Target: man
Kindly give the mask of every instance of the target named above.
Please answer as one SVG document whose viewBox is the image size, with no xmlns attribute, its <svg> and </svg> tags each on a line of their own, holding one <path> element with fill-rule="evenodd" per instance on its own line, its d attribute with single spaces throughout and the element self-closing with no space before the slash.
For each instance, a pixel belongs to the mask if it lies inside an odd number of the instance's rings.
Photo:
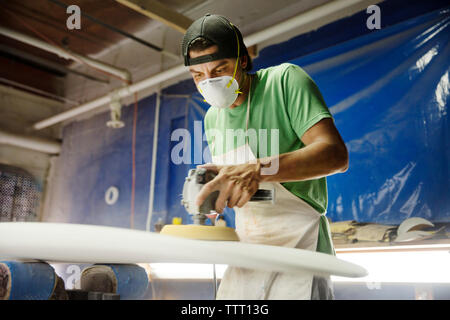
<svg viewBox="0 0 450 320">
<path fill-rule="evenodd" d="M 205 129 L 214 164 L 202 165 L 218 173 L 217 177 L 203 187 L 197 198 L 197 205 L 201 204 L 212 191 L 220 190 L 216 205 L 216 211 L 221 214 L 226 206 L 235 209 L 236 231 L 241 241 L 245 242 L 298 248 L 334 254 L 328 223 L 325 216 L 327 205 L 326 176 L 347 171 L 348 165 L 348 151 L 335 126 L 331 115 L 317 87 L 310 77 L 298 66 L 287 63 L 248 74 L 253 65 L 239 30 L 224 17 L 209 14 L 193 22 L 184 36 L 182 47 L 185 62 L 200 93 L 211 106 L 205 117 Z M 230 267 L 226 271 L 217 295 L 218 299 L 329 299 L 333 297 L 329 279 L 302 275 L 282 274 Z M 275 190 L 275 198 L 273 203 L 248 202 L 252 196 L 262 184 Z M 276 146 L 270 145 L 268 154 L 263 139 L 255 139 L 249 144 L 249 130 L 266 130 L 268 142 L 276 138 Z M 227 135 L 230 129 L 245 131 L 245 140 Z"/>
</svg>

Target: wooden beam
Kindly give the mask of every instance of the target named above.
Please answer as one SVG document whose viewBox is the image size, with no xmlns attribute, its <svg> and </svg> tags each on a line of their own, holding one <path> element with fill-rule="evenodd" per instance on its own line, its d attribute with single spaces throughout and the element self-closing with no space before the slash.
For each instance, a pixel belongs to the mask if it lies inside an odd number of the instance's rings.
<svg viewBox="0 0 450 320">
<path fill-rule="evenodd" d="M 157 20 L 180 32 L 184 34 L 193 21 L 189 18 L 179 13 L 164 5 L 158 1 L 154 0 L 116 0 L 117 2 L 130 8 L 152 19 Z"/>
</svg>

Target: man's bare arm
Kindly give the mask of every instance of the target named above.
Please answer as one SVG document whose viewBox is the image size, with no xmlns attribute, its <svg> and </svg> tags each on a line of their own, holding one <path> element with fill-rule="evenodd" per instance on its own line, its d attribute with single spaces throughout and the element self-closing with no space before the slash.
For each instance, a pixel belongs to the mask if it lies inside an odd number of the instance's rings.
<svg viewBox="0 0 450 320">
<path fill-rule="evenodd" d="M 306 147 L 292 152 L 282 154 L 278 156 L 278 172 L 272 175 L 261 175 L 261 181 L 274 182 L 283 182 L 307 180 L 319 178 L 337 173 L 345 172 L 348 168 L 348 153 L 344 142 L 342 139 L 331 118 L 325 118 L 317 123 L 306 132 L 301 138 Z M 276 156 L 260 159 L 261 163 L 266 165 L 269 164 L 274 165 L 273 161 L 277 161 Z"/>
<path fill-rule="evenodd" d="M 226 205 L 231 208 L 235 206 L 241 207 L 247 203 L 258 187 L 259 182 L 285 182 L 315 179 L 337 173 L 344 172 L 348 169 L 348 151 L 332 120 L 327 118 L 320 121 L 312 127 L 303 135 L 302 140 L 305 145 L 302 149 L 287 153 L 274 157 L 259 159 L 258 163 L 247 163 L 236 165 L 215 165 L 209 164 L 200 166 L 217 172 L 218 176 L 205 185 L 197 197 L 197 205 L 201 204 L 212 191 L 220 190 L 220 194 L 216 202 L 216 211 L 222 213 Z M 261 175 L 261 164 L 265 166 L 273 165 L 272 161 L 278 161 L 278 171 L 272 175 Z"/>
</svg>

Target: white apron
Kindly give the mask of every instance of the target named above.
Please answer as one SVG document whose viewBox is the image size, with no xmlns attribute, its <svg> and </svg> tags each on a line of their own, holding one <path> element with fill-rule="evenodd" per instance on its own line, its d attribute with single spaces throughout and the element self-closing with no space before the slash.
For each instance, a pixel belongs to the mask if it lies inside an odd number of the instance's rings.
<svg viewBox="0 0 450 320">
<path fill-rule="evenodd" d="M 307 203 L 290 192 L 279 183 L 261 183 L 259 189 L 274 189 L 275 198 L 273 202 L 249 202 L 241 208 L 235 207 L 235 218 L 236 232 L 242 242 L 304 249 L 316 251 L 318 237 L 320 214 Z M 238 299 L 252 300 L 269 299 L 311 299 L 313 275 L 307 272 L 291 274 L 262 271 L 236 267 L 228 267 L 224 275 L 217 293 L 217 299 L 227 299 L 231 300 Z M 219 156 L 212 156 L 213 164 L 227 165 L 244 163 L 256 159 L 248 144 L 244 145 Z M 250 105 L 250 89 L 249 92 L 246 121 L 246 132 L 248 129 L 248 124 Z"/>
</svg>

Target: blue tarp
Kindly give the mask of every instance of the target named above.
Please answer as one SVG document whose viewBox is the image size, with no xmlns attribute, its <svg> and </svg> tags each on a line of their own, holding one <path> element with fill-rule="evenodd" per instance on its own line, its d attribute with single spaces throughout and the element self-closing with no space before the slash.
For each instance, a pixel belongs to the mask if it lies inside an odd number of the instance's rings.
<svg viewBox="0 0 450 320">
<path fill-rule="evenodd" d="M 322 92 L 350 153 L 350 168 L 347 173 L 328 177 L 329 204 L 328 215 L 332 220 L 354 219 L 358 221 L 396 224 L 409 217 L 418 216 L 438 222 L 450 222 L 450 144 L 448 108 L 450 53 L 450 19 L 449 10 L 445 9 L 418 17 L 379 31 L 304 57 L 290 61 L 303 67 L 315 80 Z"/>
</svg>

